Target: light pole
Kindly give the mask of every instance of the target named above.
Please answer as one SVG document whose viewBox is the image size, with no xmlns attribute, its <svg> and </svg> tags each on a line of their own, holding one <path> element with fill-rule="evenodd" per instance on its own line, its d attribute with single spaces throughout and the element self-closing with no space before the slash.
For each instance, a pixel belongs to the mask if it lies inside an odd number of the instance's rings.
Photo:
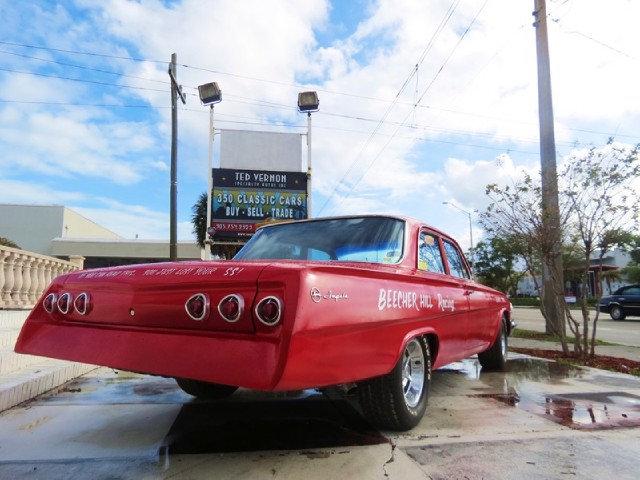
<svg viewBox="0 0 640 480">
<path fill-rule="evenodd" d="M 221 102 L 222 98 L 222 93 L 216 82 L 212 82 L 198 86 L 200 100 L 202 104 L 210 106 L 209 131 L 209 148 L 207 176 L 208 180 L 207 197 L 207 208 L 205 236 L 205 245 L 209 245 L 209 251 L 213 242 L 210 233 L 211 222 L 212 184 L 213 153 L 214 141 L 214 105 Z"/>
<path fill-rule="evenodd" d="M 311 187 L 312 181 L 311 177 L 312 173 L 311 152 L 311 113 L 319 111 L 319 101 L 317 92 L 313 91 L 306 92 L 300 92 L 298 96 L 298 108 L 300 112 L 307 112 L 307 218 L 311 218 Z"/>
<path fill-rule="evenodd" d="M 470 247 L 469 251 L 470 253 L 470 260 L 471 266 L 473 269 L 474 259 L 474 249 L 472 229 L 472 217 L 471 213 L 465 210 L 450 202 L 444 201 L 443 204 L 451 206 L 464 213 L 468 216 L 469 222 Z"/>
</svg>

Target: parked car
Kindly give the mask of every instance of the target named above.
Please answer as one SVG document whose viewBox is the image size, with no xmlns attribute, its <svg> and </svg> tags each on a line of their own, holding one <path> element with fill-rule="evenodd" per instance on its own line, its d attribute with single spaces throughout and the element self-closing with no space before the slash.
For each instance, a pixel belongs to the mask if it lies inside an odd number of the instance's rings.
<svg viewBox="0 0 640 480">
<path fill-rule="evenodd" d="M 327 218 L 272 224 L 262 227 L 231 261 L 199 261 L 136 265 L 73 272 L 56 278 L 28 317 L 15 347 L 16 352 L 70 360 L 174 378 L 182 389 L 195 397 L 222 398 L 230 395 L 239 387 L 271 391 L 294 390 L 340 385 L 356 386 L 364 413 L 382 429 L 408 430 L 417 424 L 425 412 L 432 370 L 476 354 L 483 369 L 504 369 L 507 357 L 507 338 L 513 327 L 510 304 L 504 294 L 475 282 L 460 247 L 450 236 L 416 220 L 391 216 L 375 215 Z"/>
<path fill-rule="evenodd" d="M 614 321 L 624 320 L 626 316 L 640 316 L 640 285 L 628 285 L 618 289 L 611 295 L 601 297 L 598 306 L 600 312 L 608 313 Z"/>
</svg>

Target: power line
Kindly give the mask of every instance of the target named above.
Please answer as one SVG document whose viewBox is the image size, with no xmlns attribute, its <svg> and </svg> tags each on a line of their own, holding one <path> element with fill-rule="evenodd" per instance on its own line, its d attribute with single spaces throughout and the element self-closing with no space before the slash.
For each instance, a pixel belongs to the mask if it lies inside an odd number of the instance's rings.
<svg viewBox="0 0 640 480">
<path fill-rule="evenodd" d="M 35 72 L 15 70 L 10 69 L 0 68 L 0 70 L 5 72 L 49 78 L 54 78 L 56 79 L 84 83 L 120 88 L 125 88 L 129 89 L 150 91 L 166 93 L 166 90 L 154 89 L 146 87 L 140 87 L 122 84 L 118 84 L 93 80 L 61 76 Z"/>
<path fill-rule="evenodd" d="M 168 85 L 169 85 L 169 82 L 156 79 L 152 79 L 148 78 L 125 74 L 117 72 L 89 67 L 81 65 L 73 64 L 50 59 L 48 59 L 21 54 L 4 50 L 0 50 L 0 53 L 11 55 L 32 60 L 36 60 L 47 63 L 56 64 L 62 66 L 80 69 L 87 71 L 94 71 L 94 72 L 141 80 Z"/>
<path fill-rule="evenodd" d="M 450 6 L 440 23 L 430 38 L 418 61 L 407 77 L 389 106 L 351 163 L 339 181 L 331 194 L 327 198 L 321 207 L 318 213 L 321 213 L 325 207 L 332 199 L 341 185 L 345 184 L 345 180 L 351 173 L 366 149 L 371 143 L 376 135 L 378 135 L 380 129 L 386 121 L 392 110 L 397 103 L 400 96 L 407 86 L 414 75 L 416 75 L 419 67 L 424 61 L 428 53 L 446 25 L 450 20 L 458 5 L 460 0 L 455 0 Z M 351 193 L 359 181 L 358 179 L 349 192 Z"/>
<path fill-rule="evenodd" d="M 422 100 L 442 71 L 472 27 L 488 2 L 488 0 L 485 1 L 461 36 L 458 41 L 423 92 L 417 101 L 415 108 Z M 358 178 L 352 185 L 346 195 L 347 199 L 351 194 L 355 188 L 376 162 L 387 148 L 396 135 L 398 131 L 402 128 L 413 111 L 413 108 L 406 115 L 400 125 L 398 125 L 394 133 L 384 145 Z M 328 198 L 320 209 L 319 214 L 329 201 L 333 197 L 337 190 L 351 170 L 351 166 L 335 188 L 333 192 Z M 448 11 L 446 17 L 445 24 L 450 20 L 451 16 L 455 10 L 456 3 L 453 7 L 453 9 Z M 375 129 L 372 135 L 376 133 Z"/>
</svg>

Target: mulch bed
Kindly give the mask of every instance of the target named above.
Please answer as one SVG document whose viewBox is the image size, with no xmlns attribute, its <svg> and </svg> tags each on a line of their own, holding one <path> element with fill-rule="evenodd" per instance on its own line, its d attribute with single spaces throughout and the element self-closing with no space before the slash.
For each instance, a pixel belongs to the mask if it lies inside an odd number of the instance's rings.
<svg viewBox="0 0 640 480">
<path fill-rule="evenodd" d="M 640 361 L 602 355 L 596 355 L 585 362 L 573 355 L 565 356 L 562 351 L 531 348 L 510 347 L 511 351 L 537 357 L 566 362 L 577 365 L 585 365 L 590 367 L 618 372 L 638 376 L 640 376 Z"/>
</svg>

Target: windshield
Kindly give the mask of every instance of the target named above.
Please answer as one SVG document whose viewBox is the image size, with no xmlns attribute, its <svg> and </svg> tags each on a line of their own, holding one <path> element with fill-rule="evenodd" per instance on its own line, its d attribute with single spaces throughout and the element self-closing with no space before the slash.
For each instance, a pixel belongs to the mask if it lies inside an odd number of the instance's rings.
<svg viewBox="0 0 640 480">
<path fill-rule="evenodd" d="M 285 259 L 385 263 L 397 263 L 402 256 L 404 237 L 404 222 L 398 219 L 382 217 L 363 217 L 320 220 L 307 222 L 285 223 L 264 228 L 258 231 L 233 259 Z"/>
</svg>

